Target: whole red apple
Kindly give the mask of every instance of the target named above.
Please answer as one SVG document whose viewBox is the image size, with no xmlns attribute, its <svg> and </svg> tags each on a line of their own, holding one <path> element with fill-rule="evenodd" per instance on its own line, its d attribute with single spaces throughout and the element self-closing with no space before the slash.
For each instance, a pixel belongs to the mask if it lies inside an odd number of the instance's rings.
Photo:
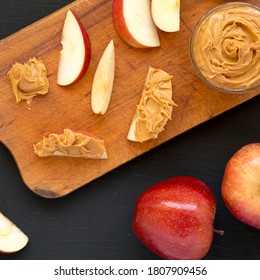
<svg viewBox="0 0 260 280">
<path fill-rule="evenodd" d="M 226 166 L 222 183 L 222 196 L 226 205 L 235 218 L 244 223 L 255 228 L 260 229 L 260 143 L 252 143 L 244 146 L 240 149 L 231 157 Z"/>
<path fill-rule="evenodd" d="M 206 255 L 212 243 L 214 230 L 213 225 L 216 209 L 216 201 L 212 192 L 208 186 L 196 178 L 190 177 L 175 177 L 156 184 L 143 192 L 137 202 L 135 210 L 133 225 L 133 230 L 140 241 L 156 254 L 165 259 L 179 259 L 183 260 L 196 259 L 201 259 Z"/>
</svg>

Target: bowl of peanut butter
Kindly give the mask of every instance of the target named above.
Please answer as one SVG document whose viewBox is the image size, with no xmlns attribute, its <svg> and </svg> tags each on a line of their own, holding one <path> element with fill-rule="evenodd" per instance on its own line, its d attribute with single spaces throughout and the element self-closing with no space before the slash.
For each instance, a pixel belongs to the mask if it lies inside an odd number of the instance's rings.
<svg viewBox="0 0 260 280">
<path fill-rule="evenodd" d="M 210 87 L 217 90 L 228 93 L 244 93 L 259 87 L 260 89 L 260 7 L 255 6 L 248 3 L 240 2 L 230 2 L 216 7 L 207 12 L 199 21 L 193 31 L 190 42 L 190 54 L 193 66 L 199 77 Z"/>
</svg>

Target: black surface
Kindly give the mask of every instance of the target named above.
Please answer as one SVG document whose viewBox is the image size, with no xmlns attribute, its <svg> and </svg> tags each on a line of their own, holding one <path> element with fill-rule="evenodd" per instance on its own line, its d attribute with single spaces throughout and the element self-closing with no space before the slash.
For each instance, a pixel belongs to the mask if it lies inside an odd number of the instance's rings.
<svg viewBox="0 0 260 280">
<path fill-rule="evenodd" d="M 214 119 L 191 130 L 153 150 L 65 197 L 53 200 L 48 200 L 34 195 L 23 183 L 15 163 L 8 150 L 0 143 L 0 210 L 20 227 L 30 237 L 30 241 L 26 248 L 13 255 L 0 255 L 0 259 L 140 259 L 160 259 L 141 244 L 133 234 L 131 227 L 135 203 L 142 191 L 157 182 L 174 176 L 185 175 L 193 176 L 203 181 L 209 185 L 217 198 L 217 210 L 215 222 L 215 228 L 225 230 L 225 236 L 215 235 L 211 248 L 205 259 L 260 259 L 260 237 L 259 230 L 244 225 L 231 216 L 223 202 L 220 193 L 220 187 L 225 165 L 228 160 L 239 148 L 248 143 L 260 141 L 259 122 L 260 97 L 257 97 L 219 116 Z M 0 18 L 0 38 L 3 38 L 67 4 L 72 1 L 12 1 L 1 1 Z"/>
</svg>

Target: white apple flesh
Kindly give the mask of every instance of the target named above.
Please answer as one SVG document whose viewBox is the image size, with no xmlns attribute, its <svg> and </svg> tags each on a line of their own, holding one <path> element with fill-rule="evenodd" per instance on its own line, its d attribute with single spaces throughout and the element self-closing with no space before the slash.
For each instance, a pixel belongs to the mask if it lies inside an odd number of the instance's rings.
<svg viewBox="0 0 260 280">
<path fill-rule="evenodd" d="M 260 143 L 254 143 L 246 145 L 240 149 L 231 157 L 226 166 L 222 183 L 222 196 L 226 205 L 234 217 L 240 221 L 250 226 L 260 229 Z"/>
<path fill-rule="evenodd" d="M 152 0 L 151 4 L 152 8 L 152 16 L 155 23 L 157 27 L 163 31 L 168 32 L 175 32 L 180 30 L 180 0 Z"/>
<path fill-rule="evenodd" d="M 90 41 L 88 35 L 81 22 L 74 12 L 68 10 L 66 18 L 64 22 L 61 41 L 62 47 L 60 54 L 58 66 L 57 80 L 57 84 L 62 86 L 66 86 L 72 84 L 76 82 L 83 76 L 87 69 L 89 65 L 91 52 L 91 48 Z"/>
<path fill-rule="evenodd" d="M 123 40 L 131 46 L 138 48 L 156 47 L 160 46 L 160 42 L 157 28 L 154 23 L 152 18 L 151 11 L 151 7 L 150 0 L 114 0 L 113 5 L 113 20 L 115 28 L 118 34 L 121 38 Z"/>
<path fill-rule="evenodd" d="M 92 87 L 91 98 L 91 105 L 92 109 L 95 114 L 100 114 L 104 115 L 108 108 L 110 101 L 113 88 L 115 71 L 115 53 L 114 44 L 113 40 L 111 40 L 102 55 L 95 73 Z"/>
<path fill-rule="evenodd" d="M 12 222 L 0 212 L 0 252 L 3 253 L 13 253 L 18 251 L 24 248 L 27 244 L 29 240 L 27 236 Z"/>
</svg>

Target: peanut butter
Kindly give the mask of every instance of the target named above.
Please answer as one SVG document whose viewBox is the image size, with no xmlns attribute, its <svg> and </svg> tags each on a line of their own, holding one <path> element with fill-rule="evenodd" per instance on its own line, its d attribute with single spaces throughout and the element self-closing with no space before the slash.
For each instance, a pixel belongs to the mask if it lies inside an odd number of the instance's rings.
<svg viewBox="0 0 260 280">
<path fill-rule="evenodd" d="M 79 157 L 97 159 L 106 159 L 107 157 L 106 149 L 104 145 L 104 141 L 101 140 L 93 136 L 86 134 L 82 132 L 75 132 L 69 129 L 64 129 L 64 134 L 58 134 L 52 133 L 46 138 L 33 145 L 34 153 L 40 157 L 57 156 Z"/>
<path fill-rule="evenodd" d="M 194 38 L 193 47 L 193 55 L 198 68 L 203 76 L 212 84 L 225 90 L 229 90 L 234 91 L 245 90 L 260 84 L 260 9 L 250 5 L 244 5 L 239 3 L 235 3 L 231 5 L 224 5 L 217 8 L 206 18 L 199 27 Z"/>
<path fill-rule="evenodd" d="M 15 96 L 17 103 L 25 99 L 28 105 L 32 102 L 33 98 L 37 95 L 43 95 L 48 93 L 49 88 L 49 84 L 47 76 L 47 71 L 45 66 L 42 61 L 35 58 L 30 58 L 27 62 L 23 64 L 19 63 L 15 63 L 12 67 L 7 74 L 10 80 L 13 92 Z"/>
<path fill-rule="evenodd" d="M 172 81 L 171 83 L 172 76 L 160 69 L 155 69 L 150 66 L 148 73 L 143 91 L 142 92 L 141 99 L 139 103 L 128 134 L 128 139 L 134 141 L 139 142 L 148 141 L 146 140 L 157 138 L 159 133 L 163 131 L 166 124 L 169 119 L 171 119 L 172 112 L 174 103 L 172 99 Z"/>
</svg>

